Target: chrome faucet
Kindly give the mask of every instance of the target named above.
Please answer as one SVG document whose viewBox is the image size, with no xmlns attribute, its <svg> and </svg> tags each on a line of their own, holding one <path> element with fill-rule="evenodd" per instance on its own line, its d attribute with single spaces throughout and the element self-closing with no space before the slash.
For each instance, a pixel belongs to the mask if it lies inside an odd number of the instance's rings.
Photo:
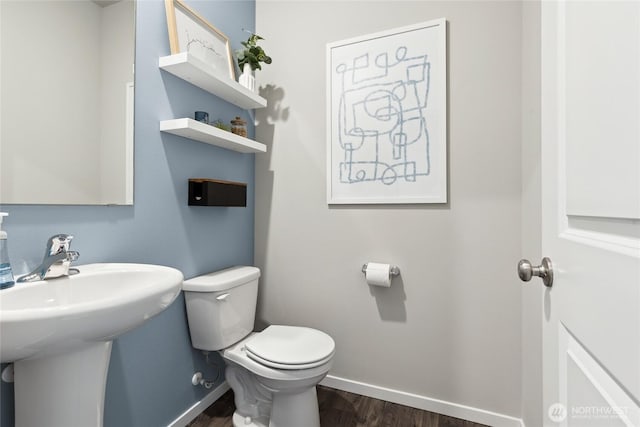
<svg viewBox="0 0 640 427">
<path fill-rule="evenodd" d="M 78 273 L 79 269 L 70 268 L 71 263 L 79 258 L 79 252 L 69 250 L 73 235 L 59 234 L 49 238 L 46 248 L 44 258 L 41 265 L 28 274 L 19 278 L 17 282 L 29 282 L 49 279 Z"/>
</svg>

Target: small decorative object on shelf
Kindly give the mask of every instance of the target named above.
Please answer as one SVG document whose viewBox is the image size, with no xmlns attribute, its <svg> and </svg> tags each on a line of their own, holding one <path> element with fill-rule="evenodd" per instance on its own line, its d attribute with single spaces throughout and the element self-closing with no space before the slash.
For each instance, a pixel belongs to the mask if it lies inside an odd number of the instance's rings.
<svg viewBox="0 0 640 427">
<path fill-rule="evenodd" d="M 231 120 L 231 132 L 235 134 L 243 137 L 247 137 L 246 121 L 244 121 L 241 117 L 237 116 L 236 115 L 235 119 Z"/>
<path fill-rule="evenodd" d="M 272 60 L 257 43 L 260 40 L 264 40 L 261 36 L 252 33 L 247 40 L 248 41 L 241 42 L 243 49 L 236 50 L 238 65 L 242 73 L 239 79 L 239 83 L 250 90 L 255 92 L 255 79 L 253 73 L 254 70 L 261 70 L 261 66 L 260 63 L 271 64 Z"/>
<path fill-rule="evenodd" d="M 245 63 L 238 81 L 241 85 L 253 92 L 255 92 L 255 78 L 249 64 Z"/>
<path fill-rule="evenodd" d="M 195 120 L 204 123 L 209 124 L 209 115 L 207 112 L 201 111 L 196 111 L 194 114 L 194 116 Z"/>
<path fill-rule="evenodd" d="M 222 120 L 219 119 L 212 123 L 211 124 L 211 125 L 217 128 L 228 132 L 232 131 L 232 128 L 227 124 L 222 121 Z"/>
</svg>

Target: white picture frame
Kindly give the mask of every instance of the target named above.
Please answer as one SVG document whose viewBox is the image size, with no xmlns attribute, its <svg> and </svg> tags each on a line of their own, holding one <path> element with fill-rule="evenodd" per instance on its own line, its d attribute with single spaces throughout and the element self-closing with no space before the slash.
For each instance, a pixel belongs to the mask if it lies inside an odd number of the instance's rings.
<svg viewBox="0 0 640 427">
<path fill-rule="evenodd" d="M 227 36 L 211 24 L 181 0 L 165 0 L 165 4 L 171 54 L 187 52 L 210 66 L 216 75 L 236 80 L 234 62 Z"/>
<path fill-rule="evenodd" d="M 415 204 L 447 202 L 447 51 L 446 19 L 435 20 L 331 43 L 327 47 L 327 204 Z"/>
</svg>

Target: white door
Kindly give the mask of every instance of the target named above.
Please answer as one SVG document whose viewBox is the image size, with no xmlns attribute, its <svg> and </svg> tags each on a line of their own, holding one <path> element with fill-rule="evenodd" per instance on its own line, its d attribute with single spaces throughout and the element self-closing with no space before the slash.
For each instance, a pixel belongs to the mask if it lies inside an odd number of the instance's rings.
<svg viewBox="0 0 640 427">
<path fill-rule="evenodd" d="M 640 2 L 586 1 L 542 1 L 542 176 L 543 253 L 553 261 L 554 285 L 545 291 L 543 327 L 544 417 L 547 426 L 640 426 L 640 46 Z"/>
</svg>

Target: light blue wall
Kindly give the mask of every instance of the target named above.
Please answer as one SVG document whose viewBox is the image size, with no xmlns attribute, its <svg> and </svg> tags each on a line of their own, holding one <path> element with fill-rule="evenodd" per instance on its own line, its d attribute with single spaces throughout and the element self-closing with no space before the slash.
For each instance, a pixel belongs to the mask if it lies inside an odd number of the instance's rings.
<svg viewBox="0 0 640 427">
<path fill-rule="evenodd" d="M 180 269 L 186 278 L 233 265 L 253 263 L 254 155 L 242 154 L 158 132 L 159 120 L 191 116 L 195 110 L 209 111 L 211 120 L 219 118 L 227 121 L 239 114 L 252 123 L 248 113 L 159 70 L 158 57 L 170 54 L 163 0 L 141 0 L 137 5 L 135 140 L 135 204 L 131 207 L 1 206 L 11 214 L 6 221 L 11 257 L 16 275 L 35 265 L 42 259 L 46 238 L 60 232 L 74 234 L 73 248 L 81 253 L 79 264 L 95 262 L 137 262 L 167 265 Z M 114 342 L 107 385 L 105 408 L 105 426 L 157 427 L 167 425 L 206 394 L 204 389 L 191 386 L 191 375 L 201 369 L 207 378 L 215 378 L 222 371 L 215 366 L 207 366 L 202 355 L 191 348 L 183 298 L 181 294 L 173 305 L 143 326 L 122 336 Z M 186 1 L 229 37 L 233 48 L 238 48 L 247 35 L 241 29 L 253 30 L 255 23 L 255 1 Z M 248 206 L 244 208 L 187 207 L 187 180 L 191 177 L 209 177 L 248 183 Z M 1 427 L 13 427 L 13 405 L 12 386 L 3 383 L 0 396 Z M 216 355 L 214 362 L 222 363 Z"/>
</svg>

